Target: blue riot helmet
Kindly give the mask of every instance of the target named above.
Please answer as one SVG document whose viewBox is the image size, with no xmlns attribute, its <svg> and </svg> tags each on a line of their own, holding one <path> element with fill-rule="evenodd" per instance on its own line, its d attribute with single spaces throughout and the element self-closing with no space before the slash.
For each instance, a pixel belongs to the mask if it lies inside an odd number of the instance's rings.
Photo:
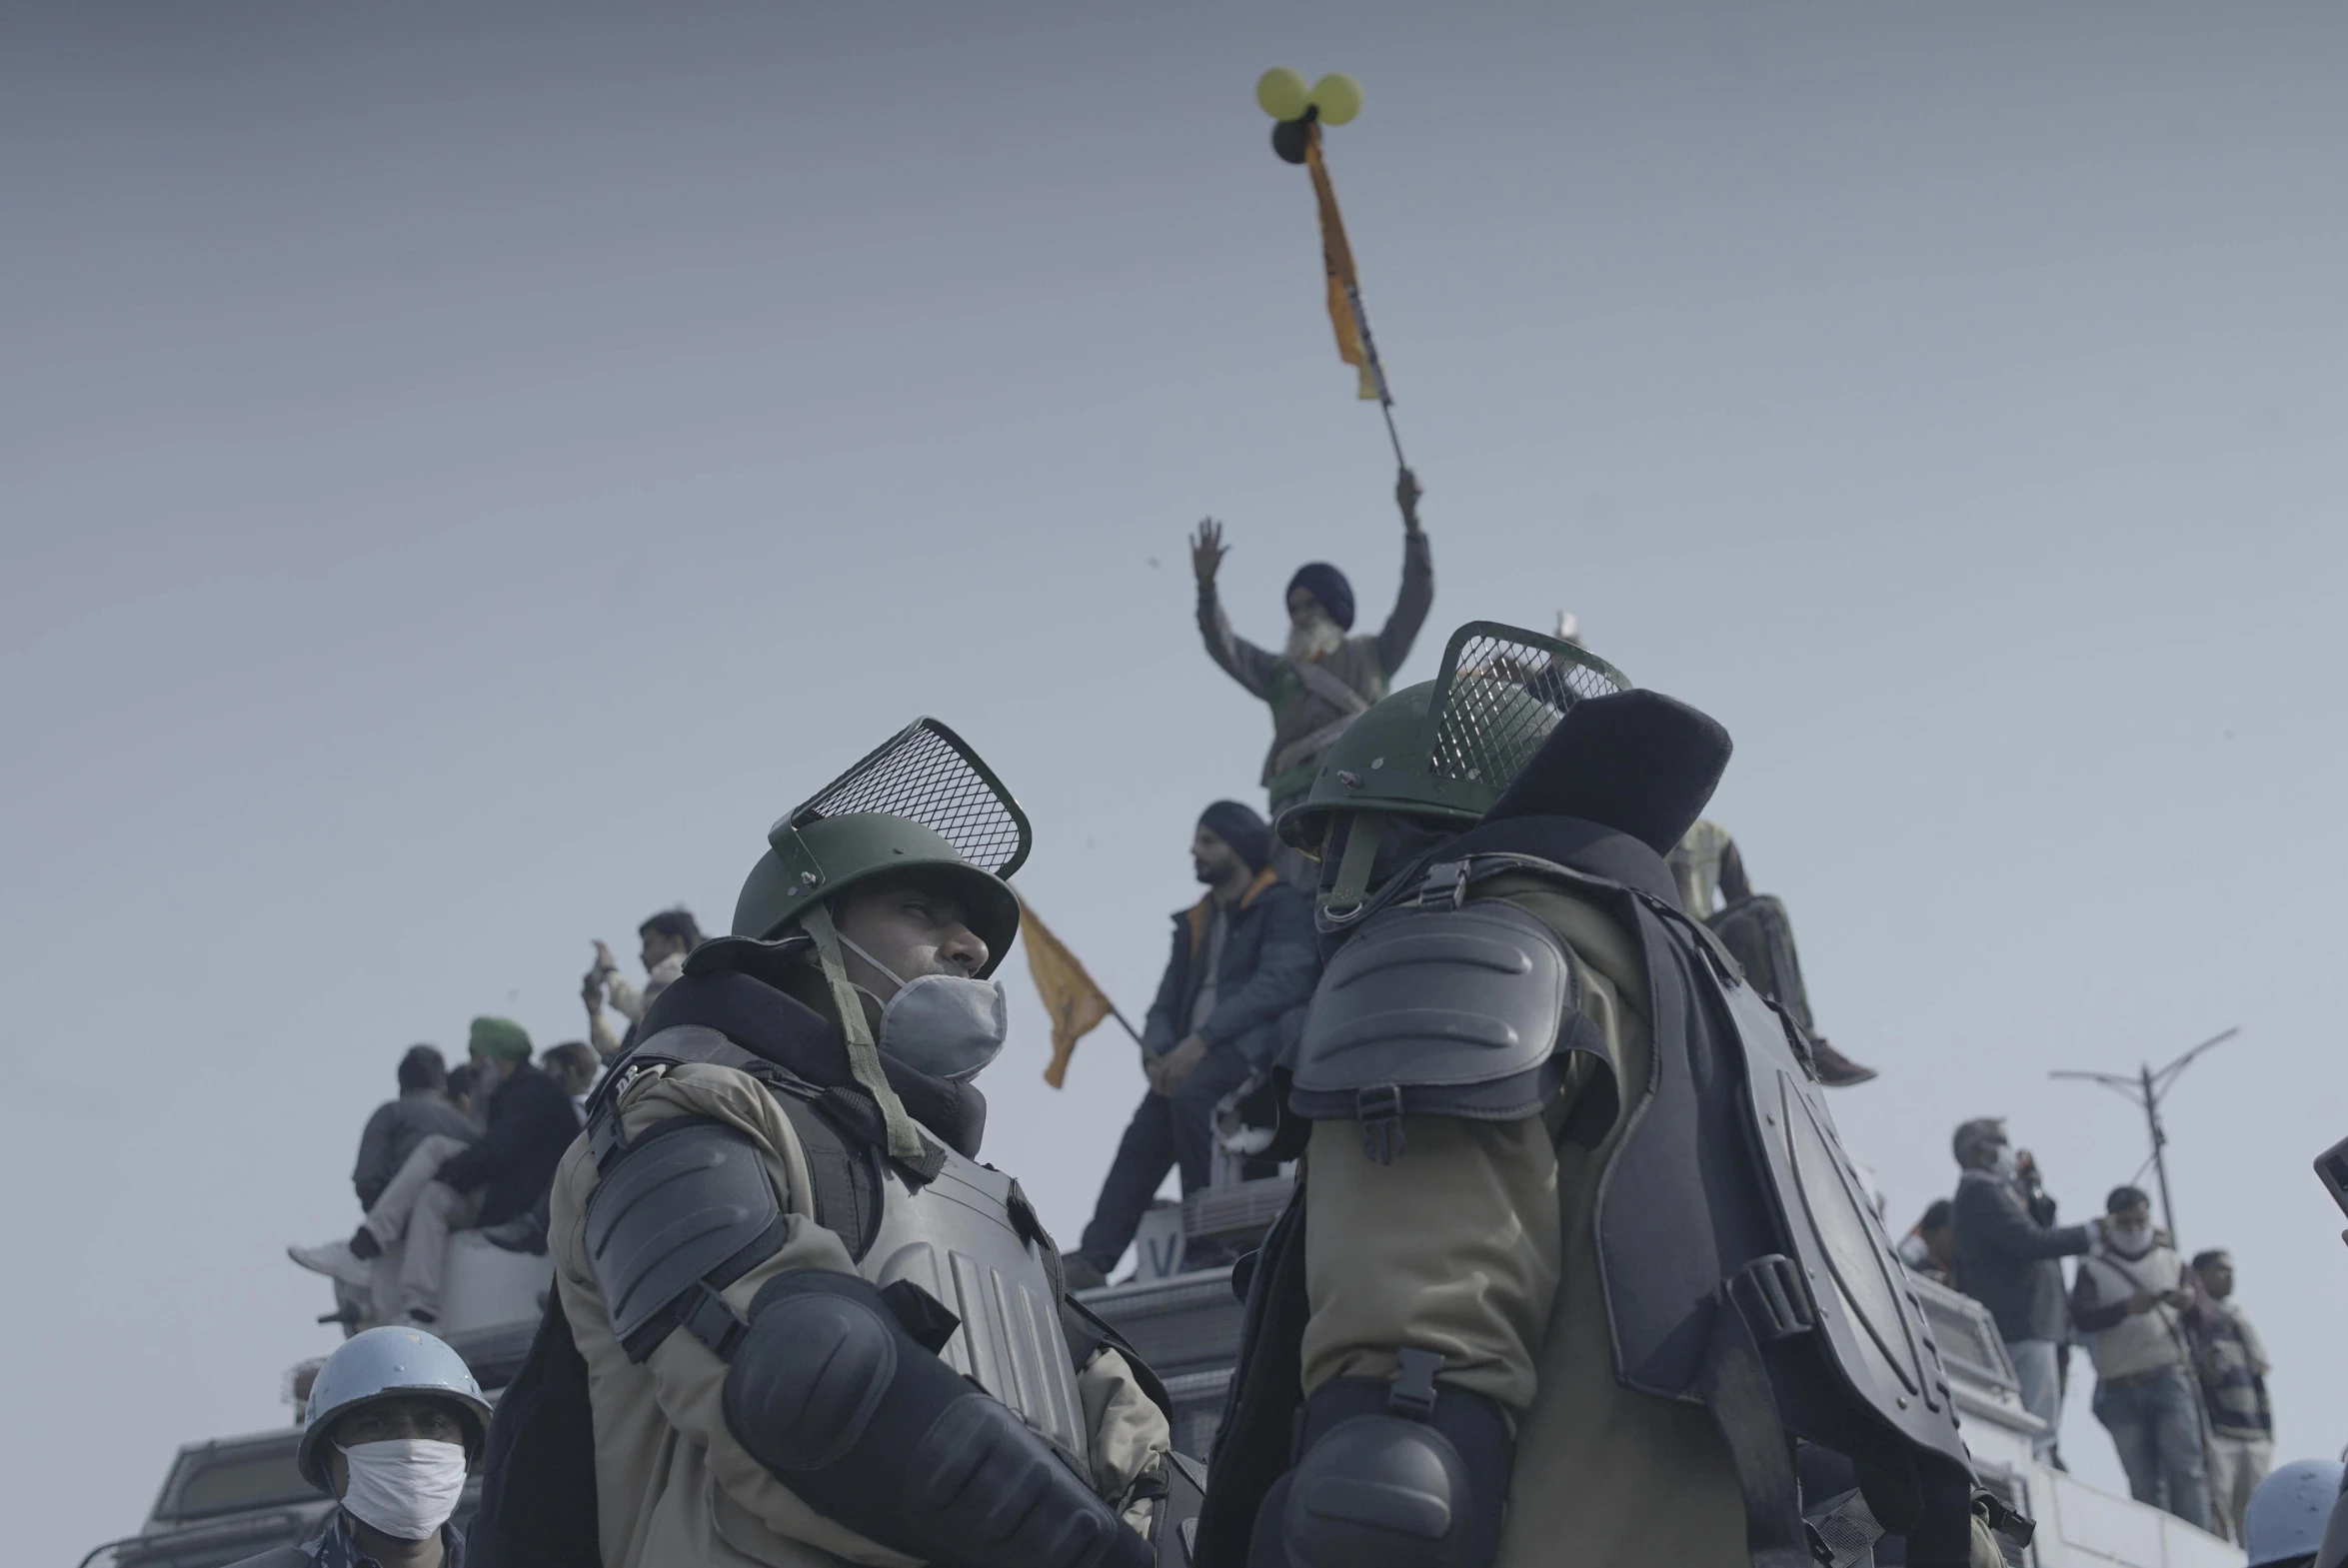
<svg viewBox="0 0 2348 1568">
<path fill-rule="evenodd" d="M 468 1457 L 479 1460 L 491 1415 L 490 1406 L 461 1356 L 441 1339 L 414 1327 L 382 1326 L 354 1335 L 325 1360 L 313 1381 L 296 1459 L 301 1475 L 322 1492 L 333 1492 L 324 1451 L 329 1430 L 343 1414 L 392 1399 L 423 1397 L 439 1399 L 455 1409 L 467 1434 Z"/>
<path fill-rule="evenodd" d="M 2301 1460 L 2277 1468 L 2258 1486 L 2245 1510 L 2244 1531 L 2249 1568 L 2262 1568 L 2314 1559 L 2323 1542 L 2327 1521 L 2340 1497 L 2344 1465 L 2335 1461 Z"/>
</svg>

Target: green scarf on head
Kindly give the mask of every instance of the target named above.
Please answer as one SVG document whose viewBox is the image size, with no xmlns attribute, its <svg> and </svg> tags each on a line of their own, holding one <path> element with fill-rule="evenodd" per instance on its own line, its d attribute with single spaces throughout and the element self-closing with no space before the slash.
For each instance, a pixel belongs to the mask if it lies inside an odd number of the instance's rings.
<svg viewBox="0 0 2348 1568">
<path fill-rule="evenodd" d="M 526 1031 L 517 1022 L 501 1017 L 483 1016 L 472 1019 L 468 1044 L 469 1050 L 487 1057 L 528 1060 L 532 1054 L 532 1046 Z"/>
</svg>

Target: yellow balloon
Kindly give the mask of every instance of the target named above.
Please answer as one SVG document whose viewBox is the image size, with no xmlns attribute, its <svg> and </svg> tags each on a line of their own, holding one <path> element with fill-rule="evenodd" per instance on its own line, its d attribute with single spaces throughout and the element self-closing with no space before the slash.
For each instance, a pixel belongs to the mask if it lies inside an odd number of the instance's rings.
<svg viewBox="0 0 2348 1568">
<path fill-rule="evenodd" d="M 1309 101 L 1306 83 L 1299 73 L 1287 67 L 1275 67 L 1263 73 L 1256 84 L 1255 95 L 1258 105 L 1275 120 L 1288 121 L 1300 118 L 1306 111 Z"/>
<path fill-rule="evenodd" d="M 1318 121 L 1328 125 L 1343 125 L 1355 118 L 1362 105 L 1362 89 L 1355 79 L 1342 73 L 1331 73 L 1322 77 L 1310 90 L 1309 102 L 1318 108 Z"/>
</svg>

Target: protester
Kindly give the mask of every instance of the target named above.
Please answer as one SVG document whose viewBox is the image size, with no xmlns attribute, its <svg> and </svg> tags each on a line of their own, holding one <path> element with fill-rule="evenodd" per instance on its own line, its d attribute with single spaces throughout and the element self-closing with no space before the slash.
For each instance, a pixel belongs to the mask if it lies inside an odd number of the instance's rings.
<svg viewBox="0 0 2348 1568">
<path fill-rule="evenodd" d="M 1354 718 L 1385 695 L 1389 681 L 1403 664 L 1432 604 L 1431 553 L 1417 518 L 1418 487 L 1409 469 L 1399 473 L 1395 493 L 1404 524 L 1404 565 L 1398 601 L 1385 626 L 1374 635 L 1349 636 L 1356 615 L 1351 585 L 1335 567 L 1315 561 L 1296 570 L 1285 593 L 1290 630 L 1283 650 L 1274 654 L 1235 636 L 1217 596 L 1215 579 L 1225 550 L 1220 523 L 1205 519 L 1190 542 L 1197 591 L 1196 620 L 1211 659 L 1247 691 L 1270 707 L 1274 734 L 1261 777 L 1272 816 L 1307 791 L 1322 756 Z M 1298 886 L 1309 886 L 1309 862 L 1282 849 L 1295 864 L 1281 866 L 1283 876 Z"/>
<path fill-rule="evenodd" d="M 1124 1136 L 1079 1249 L 1065 1259 L 1072 1284 L 1100 1285 L 1131 1243 L 1142 1216 L 1169 1171 L 1178 1167 L 1184 1194 L 1204 1188 L 1210 1179 L 1216 1103 L 1254 1074 L 1268 1069 L 1275 1055 L 1296 1036 L 1318 972 L 1317 948 L 1309 902 L 1269 867 L 1271 835 L 1263 819 L 1241 802 L 1222 800 L 1209 805 L 1196 823 L 1191 848 L 1193 872 L 1208 891 L 1196 904 L 1175 914 L 1173 953 L 1143 1030 L 1142 1065 L 1150 1087 Z"/>
<path fill-rule="evenodd" d="M 480 1129 L 480 1108 L 474 1103 L 475 1080 L 472 1068 L 469 1061 L 448 1069 L 445 1093 L 449 1103 L 467 1119 L 476 1135 Z"/>
<path fill-rule="evenodd" d="M 2034 1162 L 2010 1148 L 2002 1118 L 1975 1118 L 1957 1127 L 1952 1148 L 1962 1173 L 1952 1205 L 1952 1260 L 1956 1287 L 1989 1308 L 2016 1372 L 2022 1404 L 2044 1424 L 2032 1443 L 2039 1461 L 2057 1463 L 2062 1390 L 2061 1351 L 2069 1336 L 2060 1258 L 2086 1252 L 2095 1236 L 2088 1226 L 2054 1228 L 2055 1202 L 2038 1184 Z"/>
<path fill-rule="evenodd" d="M 328 1357 L 313 1380 L 295 1460 L 304 1479 L 339 1503 L 320 1534 L 302 1545 L 276 1548 L 232 1565 L 244 1568 L 462 1568 L 465 1555 L 461 1535 L 448 1524 L 462 1496 L 470 1463 L 480 1459 L 491 1409 L 463 1359 L 444 1342 L 415 1328 L 381 1327 L 348 1339 Z"/>
<path fill-rule="evenodd" d="M 437 1135 L 422 1139 L 348 1241 L 287 1248 L 300 1265 L 362 1287 L 372 1282 L 371 1260 L 404 1241 L 397 1295 L 395 1316 L 415 1325 L 436 1322 L 448 1238 L 455 1230 L 497 1225 L 533 1209 L 550 1187 L 556 1166 L 579 1130 L 578 1114 L 561 1086 L 533 1064 L 527 1032 L 509 1019 L 484 1017 L 473 1020 L 469 1045 L 477 1091 L 487 1094 L 487 1128 L 471 1143 Z"/>
<path fill-rule="evenodd" d="M 1899 1245 L 1899 1254 L 1910 1269 L 1943 1285 L 1954 1285 L 1952 1206 L 1950 1200 L 1944 1198 L 1933 1201 Z"/>
<path fill-rule="evenodd" d="M 2211 1524 L 2193 1360 L 2183 1315 L 2194 1299 L 2184 1285 L 2182 1261 L 2152 1228 L 2148 1195 L 2134 1186 L 2120 1186 L 2109 1193 L 2101 1235 L 2085 1255 L 2072 1288 L 2072 1314 L 2079 1328 L 2089 1335 L 2098 1381 L 2092 1409 L 2110 1432 L 2133 1496 L 2205 1529 Z"/>
<path fill-rule="evenodd" d="M 567 1092 L 584 1125 L 586 1102 L 601 1074 L 603 1064 L 595 1051 L 582 1041 L 567 1041 L 548 1047 L 540 1056 L 540 1066 Z"/>
<path fill-rule="evenodd" d="M 1808 1044 L 1820 1081 L 1831 1087 L 1855 1086 L 1875 1079 L 1878 1070 L 1847 1058 L 1818 1031 L 1808 999 L 1788 912 L 1780 898 L 1753 890 L 1738 849 L 1725 827 L 1709 819 L 1699 819 L 1674 847 L 1668 863 L 1684 909 L 1711 928 L 1742 967 L 1746 978 L 1797 1025 Z"/>
<path fill-rule="evenodd" d="M 2206 1466 L 2213 1514 L 2237 1543 L 2245 1542 L 2244 1521 L 2249 1502 L 2273 1464 L 2272 1413 L 2266 1381 L 2270 1365 L 2261 1340 L 2245 1314 L 2232 1300 L 2236 1272 L 2229 1254 L 2221 1248 L 2199 1252 L 2192 1261 L 2192 1276 L 2198 1287 L 2195 1302 L 2187 1317 L 2207 1417 Z"/>
<path fill-rule="evenodd" d="M 679 907 L 655 913 L 640 925 L 640 959 L 649 977 L 641 990 L 621 977 L 617 960 L 604 940 L 594 941 L 598 961 L 583 984 L 583 999 L 590 1019 L 590 1038 L 602 1059 L 614 1059 L 631 1041 L 636 1026 L 655 997 L 681 973 L 684 959 L 704 938 L 691 912 Z M 607 996 L 613 1009 L 630 1021 L 626 1034 L 615 1033 L 603 1010 Z"/>
<path fill-rule="evenodd" d="M 351 1180 L 363 1210 L 372 1206 L 421 1140 L 438 1134 L 469 1143 L 481 1130 L 466 1113 L 451 1102 L 446 1092 L 449 1077 L 441 1051 L 428 1044 L 417 1044 L 407 1051 L 397 1067 L 398 1098 L 380 1104 L 364 1128 Z"/>
</svg>

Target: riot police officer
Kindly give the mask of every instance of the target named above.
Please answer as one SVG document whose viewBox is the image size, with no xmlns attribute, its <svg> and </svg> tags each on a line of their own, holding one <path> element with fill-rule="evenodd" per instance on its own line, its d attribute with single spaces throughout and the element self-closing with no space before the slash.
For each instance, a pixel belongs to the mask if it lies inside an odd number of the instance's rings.
<svg viewBox="0 0 2348 1568">
<path fill-rule="evenodd" d="M 1383 762 L 1420 775 L 1423 804 L 1458 803 L 1465 785 L 1492 791 L 1480 824 L 1378 877 L 1324 871 L 1323 927 L 1339 938 L 1308 1016 L 1286 1105 L 1307 1130 L 1301 1192 L 1251 1268 L 1246 1333 L 1198 1535 L 1207 1568 L 1478 1568 L 1805 1565 L 1817 1534 L 1897 1530 L 1919 1566 L 1994 1562 L 1937 1354 L 1838 1142 L 1802 1042 L 1680 905 L 1664 858 L 1709 797 L 1730 750 L 1721 727 L 1550 638 L 1479 624 L 1454 635 L 1417 737 Z M 1806 1520 L 1790 1454 L 1796 1436 L 1852 1459 L 1859 1488 L 1832 1520 Z M 1372 859 L 1352 813 L 1333 808 L 1320 836 L 1341 858 Z M 1537 750 L 1518 772 L 1528 695 L 1550 710 Z M 1393 800 L 1363 806 L 1390 821 Z"/>
<path fill-rule="evenodd" d="M 245 1560 L 234 1568 L 350 1568 L 363 1563 L 397 1564 L 401 1568 L 463 1568 L 463 1545 L 447 1523 L 460 1501 L 470 1465 L 481 1454 L 490 1408 L 462 1357 L 437 1337 L 414 1327 L 384 1326 L 353 1336 L 328 1357 L 313 1380 L 296 1458 L 302 1476 L 339 1503 L 323 1531 L 303 1545 L 283 1547 Z"/>
<path fill-rule="evenodd" d="M 2338 1461 L 2304 1460 L 2290 1463 L 2270 1473 L 2255 1490 L 2245 1510 L 2242 1533 L 2248 1568 L 2314 1568 L 2325 1544 L 2328 1522 L 2342 1501 L 2344 1468 Z"/>
<path fill-rule="evenodd" d="M 550 1225 L 559 1301 L 534 1357 L 575 1343 L 592 1412 L 597 1547 L 603 1568 L 949 1562 L 980 1568 L 1146 1568 L 1169 1480 L 1163 1393 L 1100 1325 L 1063 1301 L 1057 1253 L 1016 1180 L 976 1160 L 986 1104 L 971 1081 L 1004 1043 L 1004 996 L 991 977 L 1017 930 L 1020 908 L 1005 879 L 1027 855 L 1029 824 L 990 770 L 942 724 L 920 720 L 776 824 L 743 889 L 730 936 L 703 944 L 646 1014 L 635 1045 L 591 1103 L 587 1130 L 556 1177 Z M 524 1474 L 565 1440 L 556 1375 L 501 1414 L 491 1465 Z M 506 1561 L 549 1561 L 532 1539 L 541 1522 L 494 1477 L 475 1539 L 498 1538 Z"/>
</svg>

